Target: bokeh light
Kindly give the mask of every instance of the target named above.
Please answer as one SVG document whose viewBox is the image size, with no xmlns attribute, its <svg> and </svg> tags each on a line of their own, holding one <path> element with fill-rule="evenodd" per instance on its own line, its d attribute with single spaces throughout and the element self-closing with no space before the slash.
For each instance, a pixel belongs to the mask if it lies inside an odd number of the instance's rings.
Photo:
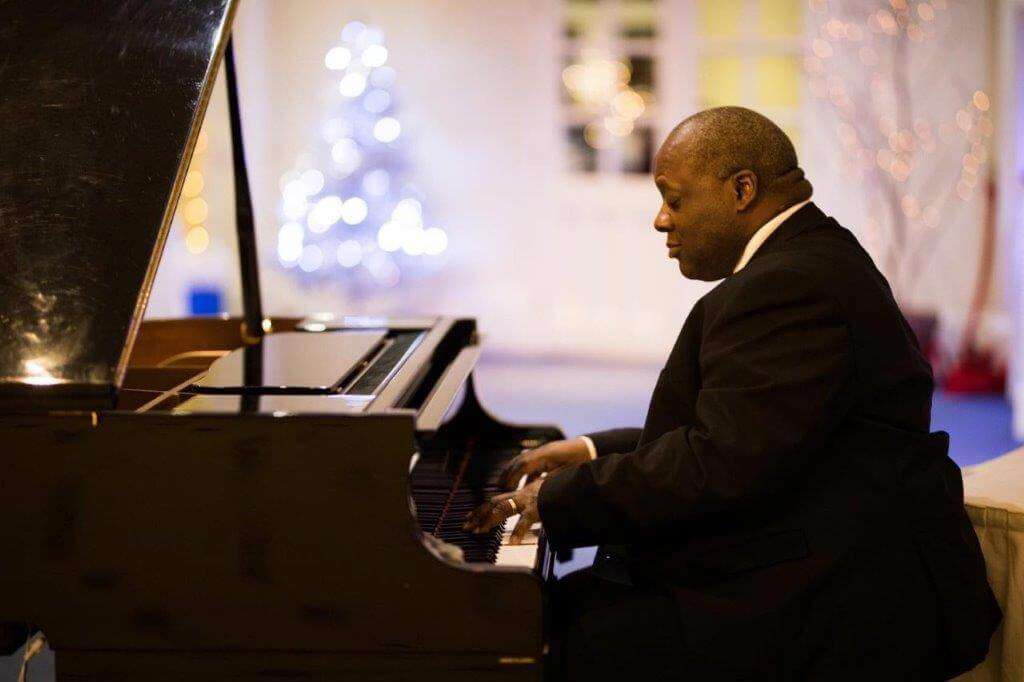
<svg viewBox="0 0 1024 682">
<path fill-rule="evenodd" d="M 366 48 L 361 56 L 361 61 L 365 66 L 373 68 L 382 66 L 386 63 L 388 56 L 388 52 L 387 48 L 379 44 L 372 44 Z"/>
<path fill-rule="evenodd" d="M 324 263 L 324 257 L 323 250 L 318 246 L 314 244 L 308 244 L 303 248 L 299 263 L 299 267 L 306 272 L 312 272 L 318 270 Z"/>
<path fill-rule="evenodd" d="M 192 226 L 186 234 L 186 247 L 189 252 L 195 255 L 203 253 L 208 247 L 210 243 L 210 236 L 207 230 L 201 226 Z"/>
<path fill-rule="evenodd" d="M 336 253 L 336 257 L 339 264 L 343 267 L 348 268 L 352 268 L 358 265 L 362 259 L 363 253 L 362 247 L 358 241 L 350 239 L 341 242 L 338 247 Z"/>
<path fill-rule="evenodd" d="M 353 197 L 344 201 L 341 208 L 341 217 L 344 222 L 350 225 L 356 225 L 362 222 L 367 217 L 368 211 L 368 206 L 365 200 L 359 197 Z"/>
<path fill-rule="evenodd" d="M 304 243 L 304 231 L 302 225 L 296 222 L 290 222 L 281 226 L 278 233 L 278 257 L 283 263 L 293 265 L 298 261 L 302 254 Z"/>
<path fill-rule="evenodd" d="M 400 124 L 395 118 L 389 117 L 384 117 L 377 121 L 374 127 L 374 137 L 379 141 L 385 143 L 390 143 L 397 139 L 401 132 L 401 128 Z"/>
<path fill-rule="evenodd" d="M 364 74 L 357 72 L 351 72 L 344 75 L 339 83 L 339 92 L 344 96 L 350 98 L 355 98 L 362 94 L 367 85 L 367 79 Z"/>
<path fill-rule="evenodd" d="M 202 172 L 194 170 L 190 170 L 187 174 L 183 185 L 182 192 L 185 197 L 189 198 L 194 197 L 200 194 L 204 188 L 205 182 Z"/>
<path fill-rule="evenodd" d="M 352 57 L 351 51 L 342 46 L 337 46 L 330 49 L 325 56 L 325 66 L 330 70 L 343 70 L 348 67 L 351 61 Z"/>
<path fill-rule="evenodd" d="M 307 221 L 307 225 L 311 232 L 317 233 L 321 233 L 325 232 L 342 218 L 343 212 L 343 202 L 341 198 L 336 196 L 331 195 L 323 198 L 318 201 L 310 211 Z"/>
<path fill-rule="evenodd" d="M 206 221 L 209 208 L 207 202 L 202 197 L 197 197 L 188 201 L 185 207 L 183 215 L 188 224 L 193 225 Z"/>
</svg>

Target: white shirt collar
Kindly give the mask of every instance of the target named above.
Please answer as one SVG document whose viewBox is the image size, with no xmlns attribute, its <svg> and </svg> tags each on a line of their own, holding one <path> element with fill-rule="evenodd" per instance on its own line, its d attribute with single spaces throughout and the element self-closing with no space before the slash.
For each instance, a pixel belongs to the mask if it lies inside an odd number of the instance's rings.
<svg viewBox="0 0 1024 682">
<path fill-rule="evenodd" d="M 790 207 L 775 216 L 759 228 L 751 237 L 734 269 L 733 274 L 737 273 L 746 266 L 757 251 L 772 234 L 793 214 L 812 200 L 808 199 Z"/>
</svg>

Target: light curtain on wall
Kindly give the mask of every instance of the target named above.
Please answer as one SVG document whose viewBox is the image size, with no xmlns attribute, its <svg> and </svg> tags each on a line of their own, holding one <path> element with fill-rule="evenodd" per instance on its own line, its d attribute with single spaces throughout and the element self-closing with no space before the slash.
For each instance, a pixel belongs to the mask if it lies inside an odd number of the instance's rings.
<svg viewBox="0 0 1024 682">
<path fill-rule="evenodd" d="M 994 127 L 989 90 L 989 68 L 993 53 L 988 2 L 955 2 L 893 3 L 870 0 L 812 0 L 807 17 L 808 131 L 805 160 L 819 203 L 855 231 L 889 279 L 904 310 L 937 314 L 954 352 L 972 299 L 991 171 L 991 146 Z M 994 296 L 981 323 L 998 337 L 1006 327 L 1000 301 Z"/>
<path fill-rule="evenodd" d="M 1010 357 L 1010 372 L 1009 389 L 1014 411 L 1013 429 L 1015 438 L 1024 441 L 1024 212 L 1021 207 L 1024 196 L 1024 107 L 1024 7 L 1024 2 L 1006 2 L 1000 7 L 1001 40 L 999 76 L 1003 94 L 1001 102 L 1001 163 L 1000 224 L 1002 228 L 1002 245 L 1009 258 L 1006 280 L 1008 306 L 1013 329 Z"/>
</svg>

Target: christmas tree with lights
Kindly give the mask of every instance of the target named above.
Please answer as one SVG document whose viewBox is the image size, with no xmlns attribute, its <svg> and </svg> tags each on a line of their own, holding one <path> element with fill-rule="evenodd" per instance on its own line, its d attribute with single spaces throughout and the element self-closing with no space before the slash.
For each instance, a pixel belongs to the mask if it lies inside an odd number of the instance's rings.
<svg viewBox="0 0 1024 682">
<path fill-rule="evenodd" d="M 410 168 L 403 150 L 405 141 L 391 91 L 397 73 L 387 64 L 388 54 L 381 31 L 353 21 L 342 28 L 341 43 L 328 49 L 323 62 L 332 76 L 336 76 L 337 108 L 321 127 L 315 151 L 300 155 L 294 167 L 281 177 L 280 223 L 277 239 L 278 262 L 307 284 L 338 282 L 358 292 L 391 287 L 438 270 L 447 246 L 447 234 L 439 227 L 425 225 L 422 196 L 409 179 Z"/>
</svg>

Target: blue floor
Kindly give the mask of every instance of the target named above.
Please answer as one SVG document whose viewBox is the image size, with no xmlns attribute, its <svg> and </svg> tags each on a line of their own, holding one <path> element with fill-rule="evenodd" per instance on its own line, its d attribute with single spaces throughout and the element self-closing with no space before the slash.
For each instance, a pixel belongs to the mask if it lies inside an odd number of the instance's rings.
<svg viewBox="0 0 1024 682">
<path fill-rule="evenodd" d="M 1009 402 L 1003 396 L 967 396 L 937 392 L 933 399 L 932 422 L 933 430 L 944 430 L 951 434 L 950 456 L 962 467 L 980 463 L 1020 446 L 1022 442 L 1014 439 L 1011 431 L 1012 417 Z"/>
</svg>

